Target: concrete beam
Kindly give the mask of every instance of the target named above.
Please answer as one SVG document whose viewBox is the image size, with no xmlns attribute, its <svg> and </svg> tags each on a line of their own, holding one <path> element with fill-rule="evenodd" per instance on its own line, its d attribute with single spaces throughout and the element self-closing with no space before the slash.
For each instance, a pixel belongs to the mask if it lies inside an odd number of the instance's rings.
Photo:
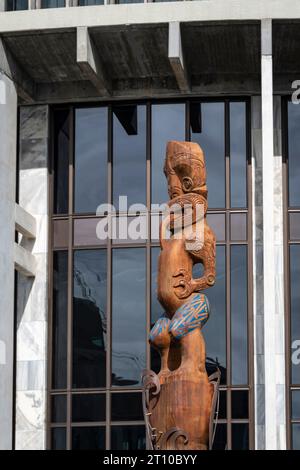
<svg viewBox="0 0 300 470">
<path fill-rule="evenodd" d="M 2 38 L 0 38 L 0 71 L 3 73 L 14 82 L 18 95 L 21 99 L 27 103 L 34 103 L 35 87 L 35 83 L 31 78 L 22 68 L 15 59 L 9 50 Z"/>
<path fill-rule="evenodd" d="M 35 256 L 21 246 L 16 243 L 15 244 L 15 252 L 14 250 L 15 256 L 14 262 L 15 264 L 15 269 L 22 274 L 27 277 L 34 277 L 36 272 L 36 263 Z"/>
<path fill-rule="evenodd" d="M 168 57 L 175 76 L 179 88 L 183 93 L 190 92 L 190 82 L 187 71 L 186 66 L 182 44 L 180 25 L 179 21 L 169 23 L 169 34 L 168 53 Z"/>
<path fill-rule="evenodd" d="M 102 95 L 109 96 L 111 93 L 111 85 L 109 80 L 106 76 L 104 69 L 100 61 L 100 58 L 91 38 L 87 27 L 83 27 L 79 26 L 81 27 L 77 27 L 77 62 L 82 71 L 85 75 L 86 79 L 90 80 L 93 84 L 101 96 Z"/>
<path fill-rule="evenodd" d="M 15 207 L 15 216 L 16 230 L 27 238 L 31 239 L 35 239 L 36 237 L 36 219 L 30 214 L 26 211 L 18 204 L 16 204 Z"/>
</svg>

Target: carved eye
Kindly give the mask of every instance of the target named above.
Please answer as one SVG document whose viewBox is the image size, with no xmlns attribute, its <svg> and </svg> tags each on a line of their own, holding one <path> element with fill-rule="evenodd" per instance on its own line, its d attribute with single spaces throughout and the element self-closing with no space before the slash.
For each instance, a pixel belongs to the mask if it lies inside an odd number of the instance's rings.
<svg viewBox="0 0 300 470">
<path fill-rule="evenodd" d="M 193 185 L 193 180 L 189 177 L 184 177 L 182 180 L 183 189 L 186 191 L 188 191 L 192 189 Z"/>
</svg>

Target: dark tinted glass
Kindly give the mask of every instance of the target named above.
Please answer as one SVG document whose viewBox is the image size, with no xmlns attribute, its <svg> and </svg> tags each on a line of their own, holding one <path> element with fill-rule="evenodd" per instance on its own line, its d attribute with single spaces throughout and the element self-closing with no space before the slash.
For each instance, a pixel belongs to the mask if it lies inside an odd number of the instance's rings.
<svg viewBox="0 0 300 470">
<path fill-rule="evenodd" d="M 290 278 L 291 300 L 291 348 L 292 370 L 292 384 L 300 384 L 300 340 L 299 342 L 300 334 L 300 291 L 299 287 L 300 283 L 300 245 L 290 245 Z"/>
<path fill-rule="evenodd" d="M 300 390 L 296 390 L 298 391 L 292 391 L 292 419 L 295 419 L 300 420 Z"/>
<path fill-rule="evenodd" d="M 106 250 L 81 250 L 74 252 L 74 286 L 73 309 L 73 388 L 79 388 L 104 387 L 106 374 L 106 293 L 107 285 Z"/>
<path fill-rule="evenodd" d="M 65 220 L 54 220 L 53 223 L 53 247 L 56 248 L 67 248 L 68 246 L 69 232 L 69 223 L 68 219 L 63 219 Z"/>
<path fill-rule="evenodd" d="M 111 431 L 111 450 L 131 450 L 144 449 L 146 448 L 145 427 L 143 426 L 112 426 Z"/>
<path fill-rule="evenodd" d="M 290 239 L 293 240 L 300 240 L 300 213 L 298 212 L 294 212 L 296 213 L 291 213 L 289 214 L 290 226 Z"/>
<path fill-rule="evenodd" d="M 101 450 L 105 449 L 105 427 L 72 427 L 72 450 Z"/>
<path fill-rule="evenodd" d="M 119 208 L 119 196 L 127 196 L 128 207 L 134 204 L 141 203 L 146 204 L 146 106 L 121 106 L 113 108 L 113 199 L 115 208 Z"/>
<path fill-rule="evenodd" d="M 76 213 L 95 213 L 99 205 L 107 202 L 107 108 L 85 108 L 77 109 L 75 113 L 75 197 L 75 205 L 74 209 Z"/>
<path fill-rule="evenodd" d="M 67 300 L 68 278 L 68 255 L 66 251 L 54 252 L 53 263 L 53 373 L 52 382 L 53 388 L 66 388 L 67 348 L 67 310 L 68 304 Z"/>
<path fill-rule="evenodd" d="M 206 342 L 207 359 L 206 364 L 207 370 L 209 374 L 215 371 L 217 365 L 220 368 L 222 377 L 221 383 L 226 383 L 226 289 L 225 246 L 217 246 L 217 250 L 216 254 L 217 258 L 217 277 L 215 286 L 209 289 L 205 292 L 209 299 L 211 310 L 211 314 L 209 319 L 203 329 L 203 332 Z M 199 276 L 201 271 L 197 271 Z"/>
<path fill-rule="evenodd" d="M 185 104 L 166 104 L 164 105 L 153 105 L 152 108 L 152 202 L 156 204 L 161 204 L 169 200 L 166 179 L 163 171 L 166 152 L 167 141 L 174 140 L 185 141 Z"/>
<path fill-rule="evenodd" d="M 235 450 L 248 450 L 249 448 L 249 427 L 248 423 L 236 423 L 232 424 L 232 449 Z"/>
<path fill-rule="evenodd" d="M 231 207 L 246 207 L 247 203 L 247 182 L 246 171 L 247 165 L 246 142 L 246 103 L 236 103 L 232 102 L 230 105 L 230 170 L 231 192 Z"/>
<path fill-rule="evenodd" d="M 292 442 L 293 450 L 300 450 L 300 424 L 293 424 L 292 427 Z"/>
<path fill-rule="evenodd" d="M 68 213 L 68 191 L 69 187 L 68 182 L 69 160 L 69 145 L 70 141 L 69 130 L 69 110 L 56 110 L 54 113 L 54 184 L 54 213 L 57 214 Z"/>
<path fill-rule="evenodd" d="M 97 231 L 97 227 L 98 223 L 102 223 L 104 219 L 94 218 L 84 218 L 80 219 L 74 219 L 74 246 L 88 246 L 105 245 L 107 240 L 106 237 L 100 238 L 99 235 L 100 231 Z M 105 233 L 107 230 L 106 228 L 107 226 L 105 222 Z"/>
<path fill-rule="evenodd" d="M 232 384 L 237 385 L 243 385 L 248 383 L 248 371 L 247 350 L 248 346 L 247 337 L 247 247 L 242 245 L 231 246 L 231 333 L 232 369 Z"/>
<path fill-rule="evenodd" d="M 145 243 L 147 239 L 148 235 L 148 218 L 146 214 L 140 214 L 136 217 L 124 215 L 120 215 L 112 219 L 112 244 L 137 243 Z"/>
<path fill-rule="evenodd" d="M 65 0 L 41 0 L 41 8 L 57 8 L 64 7 L 65 5 Z"/>
<path fill-rule="evenodd" d="M 66 395 L 56 395 L 51 397 L 51 421 L 54 423 L 62 423 L 66 422 Z"/>
<path fill-rule="evenodd" d="M 220 391 L 219 400 L 219 411 L 218 415 L 219 419 L 226 419 L 227 415 L 227 392 L 225 391 Z"/>
<path fill-rule="evenodd" d="M 114 421 L 144 421 L 142 403 L 142 395 L 139 393 L 112 393 L 111 418 Z"/>
<path fill-rule="evenodd" d="M 77 422 L 99 422 L 105 420 L 106 410 L 106 394 L 73 394 L 72 399 L 72 421 L 76 423 Z"/>
<path fill-rule="evenodd" d="M 157 298 L 157 286 L 158 264 L 158 257 L 160 252 L 160 248 L 156 247 L 151 249 L 151 270 L 152 274 L 151 279 L 151 324 L 153 325 L 157 320 L 163 313 L 163 308 L 160 304 Z"/>
<path fill-rule="evenodd" d="M 224 108 L 224 103 L 202 103 L 199 111 L 201 114 L 201 132 L 194 132 L 191 128 L 191 141 L 198 143 L 204 152 L 205 156 L 207 172 L 208 202 L 210 209 L 215 208 L 220 208 L 225 207 L 225 131 Z M 199 131 L 200 129 L 194 129 Z"/>
<path fill-rule="evenodd" d="M 104 4 L 104 0 L 79 0 L 78 5 L 81 6 L 100 5 L 102 5 Z"/>
<path fill-rule="evenodd" d="M 248 419 L 249 415 L 248 410 L 248 391 L 240 390 L 242 391 L 232 391 L 231 397 L 232 405 L 232 419 Z"/>
<path fill-rule="evenodd" d="M 246 241 L 247 239 L 247 214 L 232 213 L 230 217 L 230 221 L 231 225 L 230 229 L 231 231 L 231 240 L 234 241 Z"/>
<path fill-rule="evenodd" d="M 6 0 L 6 6 L 5 10 L 8 11 L 28 10 L 28 0 Z"/>
<path fill-rule="evenodd" d="M 300 193 L 299 189 L 300 173 L 300 107 L 290 102 L 288 105 L 288 139 L 289 153 L 288 158 L 289 166 L 288 164 L 289 172 L 289 205 L 292 207 L 296 206 L 300 206 Z"/>
<path fill-rule="evenodd" d="M 213 450 L 226 450 L 227 442 L 227 424 L 223 423 L 218 423 L 217 425 L 215 437 L 213 445 Z"/>
<path fill-rule="evenodd" d="M 141 372 L 145 367 L 146 342 L 145 328 L 146 330 L 146 307 L 145 303 L 146 293 L 146 254 L 145 249 L 113 249 L 113 273 L 112 296 L 112 384 L 122 386 L 139 384 Z"/>
<path fill-rule="evenodd" d="M 65 450 L 66 448 L 66 429 L 64 428 L 52 428 L 51 431 L 51 449 L 54 450 Z"/>
</svg>

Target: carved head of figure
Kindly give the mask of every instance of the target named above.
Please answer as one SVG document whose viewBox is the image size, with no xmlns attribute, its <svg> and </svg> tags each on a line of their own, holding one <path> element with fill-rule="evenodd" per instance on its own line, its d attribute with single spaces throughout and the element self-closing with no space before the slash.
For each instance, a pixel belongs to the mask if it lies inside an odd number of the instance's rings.
<svg viewBox="0 0 300 470">
<path fill-rule="evenodd" d="M 206 175 L 206 170 L 204 154 L 202 150 L 198 144 L 190 142 L 170 141 L 167 145 L 165 165 L 164 170 L 168 183 L 168 189 L 170 200 L 188 193 L 195 193 L 207 198 Z"/>
</svg>

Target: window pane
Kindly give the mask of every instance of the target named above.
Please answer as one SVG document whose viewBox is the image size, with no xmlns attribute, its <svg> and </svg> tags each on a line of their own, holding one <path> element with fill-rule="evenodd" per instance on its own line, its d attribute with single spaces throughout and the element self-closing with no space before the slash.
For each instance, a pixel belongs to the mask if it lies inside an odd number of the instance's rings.
<svg viewBox="0 0 300 470">
<path fill-rule="evenodd" d="M 77 109 L 75 113 L 75 213 L 95 213 L 99 205 L 107 202 L 107 108 L 87 108 Z"/>
<path fill-rule="evenodd" d="M 300 450 L 300 424 L 293 424 L 292 427 L 292 442 L 293 450 Z"/>
<path fill-rule="evenodd" d="M 232 384 L 237 385 L 243 385 L 248 383 L 248 371 L 247 350 L 248 346 L 247 341 L 247 247 L 242 245 L 231 246 L 231 334 L 232 368 Z"/>
<path fill-rule="evenodd" d="M 300 240 L 300 213 L 291 213 L 289 214 L 290 226 L 290 239 L 293 240 Z"/>
<path fill-rule="evenodd" d="M 52 384 L 53 388 L 66 388 L 67 348 L 67 310 L 68 304 L 67 300 L 68 280 L 68 255 L 66 251 L 54 252 L 53 265 L 53 373 Z"/>
<path fill-rule="evenodd" d="M 248 391 L 244 390 L 240 390 L 242 391 L 232 391 L 231 397 L 232 405 L 232 419 L 248 419 Z"/>
<path fill-rule="evenodd" d="M 72 427 L 72 450 L 101 450 L 105 449 L 105 427 Z"/>
<path fill-rule="evenodd" d="M 291 300 L 291 341 L 292 373 L 292 384 L 300 384 L 300 341 L 299 343 L 300 335 L 300 288 L 299 290 L 300 282 L 300 245 L 290 245 L 290 278 Z"/>
<path fill-rule="evenodd" d="M 68 246 L 69 230 L 69 222 L 66 218 L 66 220 L 54 220 L 53 223 L 53 247 L 56 248 L 67 248 Z"/>
<path fill-rule="evenodd" d="M 54 113 L 54 207 L 53 209 L 55 214 L 61 214 L 68 213 L 68 195 L 69 187 L 68 183 L 69 161 L 69 144 L 70 140 L 69 131 L 69 110 L 56 110 Z"/>
<path fill-rule="evenodd" d="M 145 243 L 148 235 L 148 216 L 140 214 L 136 217 L 130 216 L 117 216 L 112 218 L 112 244 Z"/>
<path fill-rule="evenodd" d="M 81 219 L 74 219 L 74 246 L 92 246 L 101 245 L 105 245 L 107 240 L 103 237 L 103 239 L 98 238 L 97 233 L 97 227 L 98 223 L 102 223 L 105 219 L 95 218 L 85 218 Z M 107 231 L 106 228 L 106 218 L 105 221 L 105 231 Z"/>
<path fill-rule="evenodd" d="M 292 419 L 295 419 L 300 420 L 300 390 L 296 390 L 298 391 L 292 391 Z"/>
<path fill-rule="evenodd" d="M 52 428 L 51 431 L 51 449 L 54 450 L 65 450 L 66 448 L 66 429 L 64 428 Z"/>
<path fill-rule="evenodd" d="M 112 406 L 111 419 L 114 421 L 144 421 L 142 403 L 142 395 L 139 393 L 113 393 L 112 396 Z"/>
<path fill-rule="evenodd" d="M 249 448 L 249 427 L 248 423 L 236 423 L 232 424 L 232 449 L 235 450 L 248 450 Z"/>
<path fill-rule="evenodd" d="M 65 0 L 41 0 L 41 8 L 55 8 L 64 7 L 65 5 Z"/>
<path fill-rule="evenodd" d="M 213 450 L 226 450 L 227 442 L 227 424 L 223 423 L 218 423 L 216 430 L 215 438 L 214 441 L 213 446 Z"/>
<path fill-rule="evenodd" d="M 221 419 L 226 419 L 227 417 L 227 392 L 225 391 L 220 391 L 219 398 L 219 409 L 218 418 Z"/>
<path fill-rule="evenodd" d="M 247 214 L 243 214 L 233 213 L 235 214 L 231 214 L 230 219 L 231 224 L 230 228 L 231 232 L 231 240 L 234 241 L 246 241 L 247 239 Z"/>
<path fill-rule="evenodd" d="M 104 387 L 106 374 L 106 295 L 107 283 L 106 250 L 82 250 L 74 252 L 74 286 L 73 309 L 73 388 L 83 388 Z"/>
<path fill-rule="evenodd" d="M 230 158 L 231 202 L 231 207 L 237 207 L 242 208 L 247 206 L 247 176 L 246 172 L 247 166 L 246 139 L 246 103 L 236 103 L 232 102 L 230 105 Z"/>
<path fill-rule="evenodd" d="M 146 106 L 121 106 L 113 108 L 113 197 L 114 205 L 117 209 L 126 210 L 126 208 L 119 207 L 119 196 L 127 196 L 128 207 L 133 204 L 141 203 L 146 205 Z"/>
<path fill-rule="evenodd" d="M 72 399 L 72 422 L 99 422 L 105 420 L 106 410 L 106 394 L 80 394 L 82 395 L 73 394 Z"/>
<path fill-rule="evenodd" d="M 111 426 L 111 450 L 136 450 L 145 449 L 146 447 L 145 426 Z"/>
<path fill-rule="evenodd" d="M 226 383 L 226 284 L 225 251 L 225 246 L 217 246 L 216 257 L 217 255 L 217 274 L 215 286 L 205 292 L 209 300 L 211 308 L 211 316 L 203 329 L 203 333 L 206 341 L 207 360 L 206 364 L 207 370 L 209 374 L 213 373 L 216 369 L 216 365 L 220 368 L 222 377 L 221 382 L 222 384 Z"/>
<path fill-rule="evenodd" d="M 207 172 L 208 202 L 209 208 L 221 208 L 225 207 L 225 132 L 224 109 L 224 103 L 202 103 L 199 112 L 201 112 L 201 133 L 195 132 L 191 128 L 191 141 L 199 143 L 204 152 L 205 156 Z M 217 192 L 214 188 L 218 188 Z"/>
<path fill-rule="evenodd" d="M 55 395 L 51 397 L 51 421 L 54 423 L 62 423 L 66 422 L 66 395 Z"/>
<path fill-rule="evenodd" d="M 113 274 L 112 297 L 112 384 L 120 386 L 140 384 L 140 378 L 141 372 L 145 367 L 146 341 L 146 306 L 145 302 L 146 294 L 146 253 L 145 249 L 127 249 L 113 249 Z"/>
<path fill-rule="evenodd" d="M 216 238 L 217 241 L 225 241 L 225 214 L 208 214 L 207 217 L 207 221 L 212 230 L 214 231 Z"/>
<path fill-rule="evenodd" d="M 166 104 L 164 105 L 153 105 L 152 108 L 152 203 L 159 204 L 166 202 L 169 198 L 168 195 L 166 178 L 163 172 L 167 141 L 174 140 L 185 141 L 185 104 Z"/>
<path fill-rule="evenodd" d="M 155 247 L 151 249 L 151 274 L 152 272 L 151 281 L 151 328 L 154 324 L 163 313 L 163 308 L 159 302 L 157 298 L 157 287 L 158 265 L 158 259 L 160 252 L 160 247 Z"/>
<path fill-rule="evenodd" d="M 100 5 L 102 5 L 104 4 L 104 0 L 79 0 L 78 5 L 81 6 Z"/>
<path fill-rule="evenodd" d="M 289 204 L 291 207 L 300 206 L 300 193 L 299 189 L 300 173 L 300 107 L 290 102 L 288 104 L 288 139 L 289 153 L 288 157 L 289 179 Z"/>
</svg>

